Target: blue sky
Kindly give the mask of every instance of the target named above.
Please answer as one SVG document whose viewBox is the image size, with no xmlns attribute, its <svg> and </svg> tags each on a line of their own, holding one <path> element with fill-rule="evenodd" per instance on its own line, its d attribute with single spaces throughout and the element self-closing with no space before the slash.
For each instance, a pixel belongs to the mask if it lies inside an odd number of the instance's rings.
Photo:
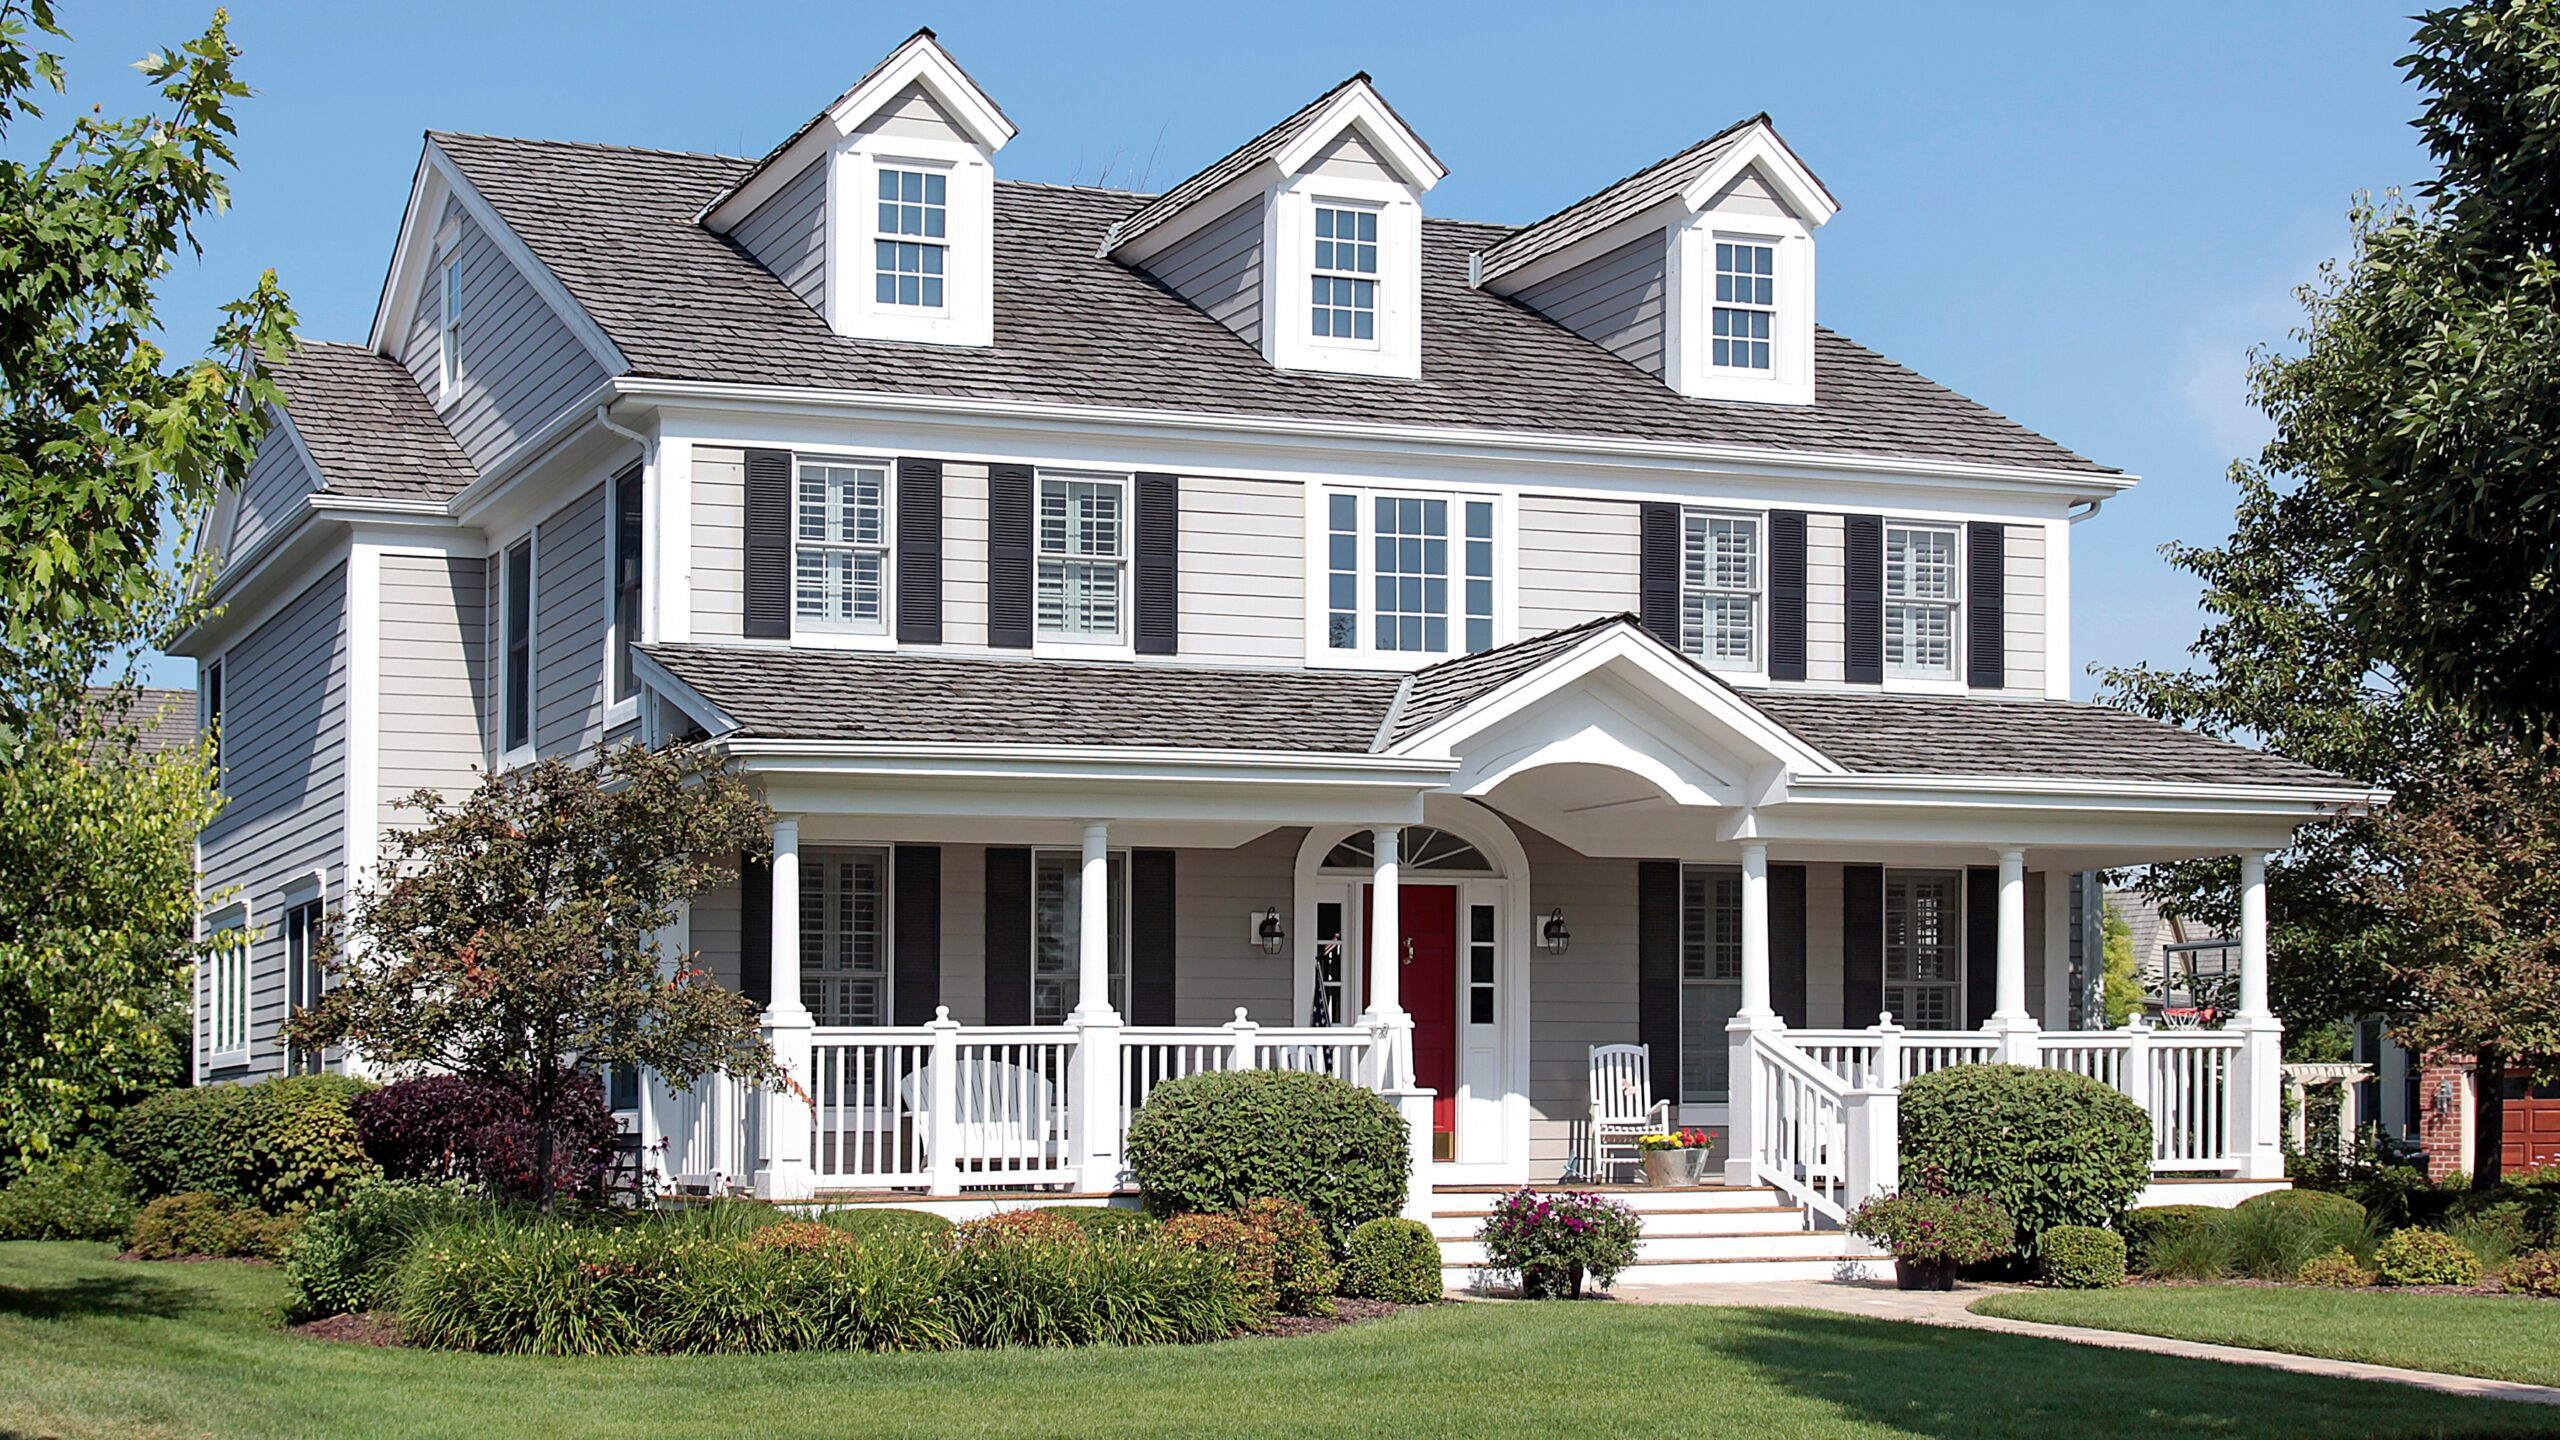
<svg viewBox="0 0 2560 1440">
<path fill-rule="evenodd" d="M 2241 377 L 2248 347 L 2282 342 L 2297 313 L 2289 292 L 2342 247 L 2352 192 L 2410 183 L 2428 168 L 2407 124 L 2416 100 L 2390 63 L 2407 49 L 2407 6 L 2362 3 L 2075 5 L 1410 4 L 1377 8 L 1349 24 L 1293 8 L 1109 3 L 1064 5 L 444 4 L 429 23 L 417 7 L 235 0 L 233 33 L 256 96 L 242 108 L 235 204 L 163 288 L 164 316 L 180 349 L 201 343 L 216 307 L 273 265 L 315 338 L 363 339 L 426 127 L 756 154 L 787 134 L 917 25 L 930 25 L 1022 129 L 998 161 L 1008 177 L 1160 187 L 1189 173 L 1353 71 L 1365 69 L 1453 171 L 1426 204 L 1443 217 L 1528 221 L 1736 119 L 1764 109 L 1845 207 L 1822 233 L 1820 313 L 1825 324 L 2145 482 L 2076 533 L 2074 643 L 2077 662 L 2176 661 L 2197 628 L 2192 587 L 2156 557 L 2163 540 L 2219 538 L 2232 518 L 2224 467 L 2264 439 Z M 210 4 L 131 0 L 107 8 L 71 0 L 73 98 L 127 111 L 141 101 L 125 62 L 200 30 Z M 66 108 L 22 125 L 13 150 L 59 124 Z M 188 684 L 191 665 L 161 660 L 156 679 Z"/>
</svg>

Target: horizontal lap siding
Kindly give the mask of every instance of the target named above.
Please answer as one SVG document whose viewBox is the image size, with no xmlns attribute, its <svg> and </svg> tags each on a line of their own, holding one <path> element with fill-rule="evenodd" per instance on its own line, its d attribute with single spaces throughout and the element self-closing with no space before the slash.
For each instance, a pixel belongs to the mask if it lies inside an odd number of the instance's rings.
<svg viewBox="0 0 2560 1440">
<path fill-rule="evenodd" d="M 942 580 L 943 642 L 953 646 L 985 646 L 988 632 L 988 474 L 986 465 L 950 462 L 943 469 L 943 529 Z"/>
<path fill-rule="evenodd" d="M 1844 518 L 1837 514 L 1813 513 L 1806 516 L 1807 591 L 1806 682 L 1838 685 L 1845 682 L 1846 591 L 1845 560 L 1846 551 Z"/>
<path fill-rule="evenodd" d="M 2004 682 L 2008 693 L 2042 695 L 2046 686 L 2047 596 L 2046 532 L 2042 526 L 2015 524 L 2005 527 L 2003 612 L 2004 620 Z"/>
<path fill-rule="evenodd" d="M 1310 170 L 1317 174 L 1370 181 L 1395 182 L 1398 178 L 1374 148 L 1356 132 L 1347 132 L 1320 151 Z"/>
<path fill-rule="evenodd" d="M 690 908 L 687 939 L 702 968 L 718 983 L 733 990 L 740 988 L 743 976 L 741 890 L 734 874 L 723 883 L 694 895 Z"/>
<path fill-rule="evenodd" d="M 860 133 L 968 143 L 970 137 L 957 128 L 919 83 L 911 83 L 883 104 L 861 128 Z"/>
<path fill-rule="evenodd" d="M 1146 261 L 1149 273 L 1252 345 L 1259 347 L 1262 338 L 1263 202 L 1256 197 Z"/>
<path fill-rule="evenodd" d="M 402 359 L 468 455 L 484 468 L 588 393 L 607 376 L 565 323 L 455 200 L 448 205 L 447 220 L 458 225 L 451 255 L 461 259 L 463 302 L 460 369 L 456 396 L 448 403 L 441 393 L 438 336 L 442 313 L 445 252 L 440 252 L 423 284 Z"/>
<path fill-rule="evenodd" d="M 484 760 L 486 562 L 479 558 L 389 554 L 381 560 L 381 682 L 379 770 L 380 821 L 386 826 L 420 821 L 416 812 L 401 811 L 395 802 L 417 788 L 431 788 L 453 801 L 475 789 Z"/>
<path fill-rule="evenodd" d="M 1180 484 L 1179 654 L 1189 660 L 1295 664 L 1304 661 L 1306 621 L 1305 489 L 1297 484 L 1186 476 Z"/>
<path fill-rule="evenodd" d="M 537 752 L 546 756 L 590 750 L 602 739 L 605 700 L 606 570 L 606 487 L 599 487 L 541 524 L 536 548 L 534 735 Z"/>
<path fill-rule="evenodd" d="M 253 1079 L 281 1069 L 279 1030 L 286 1009 L 281 916 L 283 897 L 316 870 L 325 874 L 325 893 L 334 902 L 343 900 L 346 797 L 345 668 L 345 564 L 340 562 L 229 650 L 225 657 L 225 808 L 200 838 L 201 896 L 210 903 L 236 897 L 249 905 L 252 928 L 250 1058 L 246 1066 L 206 1072 L 208 1078 Z"/>
<path fill-rule="evenodd" d="M 1559 323 L 1653 375 L 1663 374 L 1667 245 L 1659 232 L 1649 234 L 1520 291 L 1517 298 Z"/>
<path fill-rule="evenodd" d="M 289 523 L 309 494 L 318 488 L 318 479 L 304 461 L 301 450 L 281 424 L 266 433 L 242 485 L 228 554 L 242 555 L 264 537 Z"/>
<path fill-rule="evenodd" d="M 1802 1023 L 1810 1028 L 1838 1028 L 1850 1022 L 1845 1016 L 1845 935 L 1841 908 L 1844 896 L 1844 872 L 1840 864 L 1807 864 L 1806 933 L 1807 1014 Z M 1871 1015 L 1858 1023 L 1874 1023 Z"/>
<path fill-rule="evenodd" d="M 986 878 L 985 852 L 982 847 L 949 845 L 942 847 L 941 962 L 941 1003 L 949 1007 L 953 1020 L 966 1024 L 984 1023 L 986 951 L 985 934 Z"/>
<path fill-rule="evenodd" d="M 1530 495 L 1519 500 L 1517 585 L 1520 635 L 1528 637 L 1573 625 L 1597 616 L 1635 612 L 1639 603 L 1639 508 L 1632 503 Z"/>
<path fill-rule="evenodd" d="M 1530 1171 L 1533 1181 L 1550 1181 L 1564 1171 L 1589 1111 L 1588 1054 L 1590 1046 L 1636 1041 L 1638 1009 L 1637 861 L 1629 859 L 1592 859 L 1517 825 L 1528 856 L 1531 878 L 1531 911 L 1538 916 L 1563 908 L 1572 930 L 1571 948 L 1560 956 L 1537 949 L 1528 957 L 1531 1019 L 1529 1039 Z"/>
<path fill-rule="evenodd" d="M 697 640 L 735 640 L 743 634 L 744 596 L 745 494 L 744 451 L 733 448 L 701 447 L 692 452 L 690 481 L 692 625 Z"/>
<path fill-rule="evenodd" d="M 825 191 L 826 161 L 813 161 L 732 229 L 732 238 L 782 281 L 811 308 L 823 312 Z"/>
<path fill-rule="evenodd" d="M 1290 915 L 1295 863 L 1303 831 L 1293 829 L 1274 832 L 1233 850 L 1182 850 L 1175 859 L 1176 1024 L 1217 1025 L 1229 1023 L 1240 1005 L 1261 1026 L 1286 1026 L 1306 1023 L 1304 998 L 1296 996 L 1292 954 L 1267 955 L 1249 933 L 1247 917 L 1275 906 Z"/>
</svg>

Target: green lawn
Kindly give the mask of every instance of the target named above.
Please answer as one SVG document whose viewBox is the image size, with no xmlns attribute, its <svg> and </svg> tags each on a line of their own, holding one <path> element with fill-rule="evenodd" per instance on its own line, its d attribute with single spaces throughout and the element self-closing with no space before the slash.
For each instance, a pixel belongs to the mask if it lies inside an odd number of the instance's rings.
<svg viewBox="0 0 2560 1440">
<path fill-rule="evenodd" d="M 1039 1435 L 1750 1435 L 1764 1437 L 1994 1437 L 2005 1440 L 2182 1435 L 2248 1437 L 2548 1434 L 2560 1416 L 2535 1408 L 1977 1333 L 1802 1312 L 1575 1304 L 1450 1306 L 1316 1337 L 1111 1351 L 560 1361 L 373 1350 L 302 1339 L 276 1329 L 277 1272 L 230 1264 L 156 1265 L 115 1262 L 98 1245 L 0 1244 L 0 1436 L 186 1435 L 479 1436 L 615 1434 L 652 1436 Z"/>
<path fill-rule="evenodd" d="M 2144 1286 L 2102 1291 L 2017 1292 L 1990 1297 L 1970 1307 L 1980 1313 L 2560 1387 L 2560 1302 L 2520 1297 L 2330 1291 L 2306 1286 Z"/>
</svg>

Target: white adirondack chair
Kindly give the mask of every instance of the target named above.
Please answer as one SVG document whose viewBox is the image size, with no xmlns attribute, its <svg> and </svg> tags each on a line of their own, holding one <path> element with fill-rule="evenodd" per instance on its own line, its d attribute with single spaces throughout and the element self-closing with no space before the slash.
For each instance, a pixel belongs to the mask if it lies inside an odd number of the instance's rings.
<svg viewBox="0 0 2560 1440">
<path fill-rule="evenodd" d="M 1642 1163 L 1635 1137 L 1671 1129 L 1670 1102 L 1652 1100 L 1648 1046 L 1641 1044 L 1614 1044 L 1589 1047 L 1591 1142 L 1597 1179 L 1604 1184 L 1612 1179 L 1611 1166 L 1621 1160 L 1631 1165 Z"/>
<path fill-rule="evenodd" d="M 899 1084 L 905 1111 L 918 1117 L 923 1155 L 930 1163 L 933 1138 L 938 1132 L 952 1135 L 955 1152 L 962 1160 L 986 1163 L 998 1169 L 1040 1165 L 1053 1159 L 1065 1136 L 1051 1134 L 1051 1119 L 1058 1115 L 1053 1081 L 1033 1068 L 1008 1064 L 963 1065 L 955 1077 L 955 1115 L 948 1128 L 931 1123 L 928 1111 L 933 1085 L 932 1065 L 920 1066 Z"/>
</svg>

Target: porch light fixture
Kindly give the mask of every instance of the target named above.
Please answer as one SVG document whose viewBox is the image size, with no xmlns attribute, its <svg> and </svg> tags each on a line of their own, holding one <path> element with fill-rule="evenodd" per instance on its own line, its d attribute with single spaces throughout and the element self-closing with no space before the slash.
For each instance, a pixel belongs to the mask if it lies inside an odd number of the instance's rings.
<svg viewBox="0 0 2560 1440">
<path fill-rule="evenodd" d="M 1254 934 L 1265 954 L 1278 956 L 1285 947 L 1286 935 L 1279 912 L 1275 906 L 1268 909 L 1256 919 Z"/>
<path fill-rule="evenodd" d="M 1570 935 L 1565 923 L 1563 913 L 1560 907 L 1553 910 L 1543 924 L 1541 931 L 1541 940 L 1545 949 L 1554 954 L 1564 954 L 1569 947 Z"/>
</svg>

